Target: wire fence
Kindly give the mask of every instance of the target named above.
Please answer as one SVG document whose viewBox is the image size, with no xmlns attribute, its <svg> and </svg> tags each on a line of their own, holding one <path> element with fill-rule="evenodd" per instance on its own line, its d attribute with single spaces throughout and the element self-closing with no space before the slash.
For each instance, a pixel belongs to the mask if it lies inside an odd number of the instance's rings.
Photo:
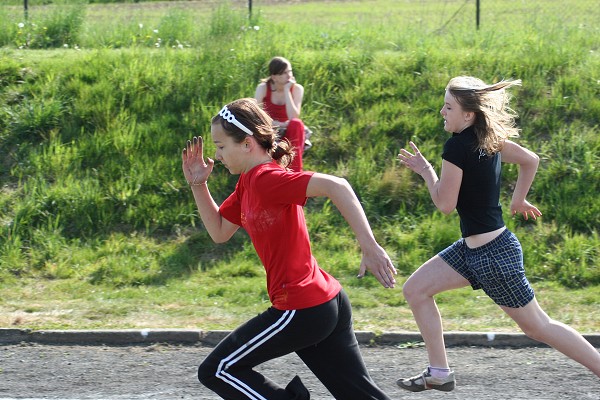
<svg viewBox="0 0 600 400">
<path fill-rule="evenodd" d="M 518 19 L 532 22 L 537 20 L 537 16 L 553 16 L 565 25 L 594 24 L 600 13 L 600 1 L 596 0 L 539 0 L 535 1 L 515 0 L 494 1 L 490 0 L 457 0 L 455 1 L 436 1 L 440 6 L 441 15 L 444 19 L 441 26 L 456 24 L 471 24 L 478 28 L 487 28 L 505 25 L 513 20 Z M 420 3 L 431 3 L 431 1 L 420 1 Z"/>
<path fill-rule="evenodd" d="M 425 19 L 437 21 L 440 28 L 454 24 L 470 24 L 476 27 L 487 27 L 505 23 L 516 17 L 528 16 L 533 19 L 538 15 L 554 15 L 567 25 L 587 24 L 595 24 L 600 13 L 600 0 L 594 0 L 442 0 L 396 0 L 393 4 L 400 8 L 407 7 L 414 12 L 414 24 Z M 202 0 L 197 2 L 211 8 L 216 8 L 224 3 L 228 3 L 237 8 L 247 8 L 250 15 L 264 6 L 283 5 L 295 5 L 305 3 L 322 3 L 321 7 L 324 9 L 336 3 L 350 2 L 350 0 Z M 364 4 L 370 0 L 362 0 Z"/>
<path fill-rule="evenodd" d="M 398 0 L 389 2 L 391 13 L 395 8 L 408 10 L 411 18 L 402 21 L 403 24 L 425 24 L 441 29 L 456 26 L 470 25 L 477 29 L 499 26 L 513 22 L 515 18 L 527 21 L 544 22 L 535 20 L 539 16 L 553 15 L 563 26 L 596 25 L 600 14 L 600 0 L 423 0 Z M 274 6 L 288 6 L 312 3 L 321 3 L 322 10 L 326 12 L 328 7 L 337 6 L 352 0 L 169 0 L 165 1 L 139 0 L 89 0 L 89 4 L 106 3 L 120 3 L 128 5 L 132 11 L 141 8 L 160 8 L 181 7 L 197 9 L 204 9 L 208 12 L 226 4 L 237 9 L 247 9 L 249 16 L 256 13 Z M 23 6 L 26 15 L 37 7 L 52 4 L 73 4 L 67 0 L 0 0 L 0 5 Z M 369 3 L 369 0 L 354 0 L 353 3 Z"/>
</svg>

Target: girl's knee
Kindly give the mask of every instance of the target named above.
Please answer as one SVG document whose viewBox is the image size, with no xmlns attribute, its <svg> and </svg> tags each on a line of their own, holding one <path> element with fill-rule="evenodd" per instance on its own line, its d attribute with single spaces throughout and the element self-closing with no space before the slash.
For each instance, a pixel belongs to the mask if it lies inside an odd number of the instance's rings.
<svg viewBox="0 0 600 400">
<path fill-rule="evenodd" d="M 540 342 L 545 342 L 545 335 L 552 330 L 549 322 L 534 319 L 523 323 L 518 323 L 519 327 L 527 337 Z"/>
<path fill-rule="evenodd" d="M 291 137 L 292 140 L 295 139 L 302 143 L 304 142 L 305 136 L 305 128 L 303 123 L 300 119 L 294 118 L 289 121 L 287 127 L 287 132 L 286 136 Z"/>
<path fill-rule="evenodd" d="M 198 379 L 204 386 L 209 386 L 211 381 L 213 381 L 216 377 L 217 370 L 217 366 L 212 363 L 207 359 L 200 364 L 198 371 Z"/>
<path fill-rule="evenodd" d="M 304 125 L 301 119 L 295 118 L 294 118 L 288 121 L 287 129 L 302 129 L 303 132 L 304 128 Z"/>
<path fill-rule="evenodd" d="M 405 299 L 409 304 L 417 301 L 419 297 L 422 293 L 422 291 L 417 288 L 409 278 L 404 284 L 402 288 L 403 295 Z"/>
<path fill-rule="evenodd" d="M 528 337 L 532 339 L 537 340 L 536 338 L 537 334 L 536 335 L 537 329 L 536 330 L 535 327 L 528 324 L 519 324 L 519 327 L 524 334 Z"/>
</svg>

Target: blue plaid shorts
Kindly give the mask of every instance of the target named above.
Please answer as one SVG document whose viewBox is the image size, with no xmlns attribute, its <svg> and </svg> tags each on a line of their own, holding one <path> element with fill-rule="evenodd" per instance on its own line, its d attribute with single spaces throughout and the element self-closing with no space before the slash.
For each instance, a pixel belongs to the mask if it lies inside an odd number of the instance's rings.
<svg viewBox="0 0 600 400">
<path fill-rule="evenodd" d="M 470 282 L 473 290 L 481 289 L 498 305 L 514 308 L 525 307 L 534 297 L 534 292 L 525 275 L 522 249 L 519 241 L 513 233 L 506 229 L 497 237 L 485 245 L 472 249 L 466 245 L 464 238 L 460 239 L 438 254 L 444 261 Z"/>
</svg>

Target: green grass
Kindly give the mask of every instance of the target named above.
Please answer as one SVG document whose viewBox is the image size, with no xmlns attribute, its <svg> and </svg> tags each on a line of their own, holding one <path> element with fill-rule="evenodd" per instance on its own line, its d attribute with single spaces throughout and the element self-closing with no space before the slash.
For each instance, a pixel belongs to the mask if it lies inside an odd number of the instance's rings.
<svg viewBox="0 0 600 400">
<path fill-rule="evenodd" d="M 399 286 L 424 261 L 459 237 L 458 218 L 436 212 L 423 182 L 396 161 L 398 150 L 412 139 L 438 169 L 445 137 L 439 114 L 445 85 L 452 76 L 469 73 L 489 81 L 512 77 L 523 79 L 523 87 L 515 91 L 514 107 L 520 115 L 521 142 L 539 154 L 542 162 L 529 197 L 545 214 L 535 223 L 506 215 L 506 222 L 524 244 L 526 270 L 547 313 L 585 332 L 598 331 L 600 225 L 599 190 L 600 64 L 597 21 L 600 11 L 589 2 L 509 1 L 483 5 L 481 29 L 474 28 L 474 4 L 457 1 L 372 1 L 277 3 L 256 2 L 252 22 L 241 2 L 223 2 L 217 9 L 202 2 L 161 2 L 110 4 L 31 5 L 29 25 L 17 26 L 22 13 L 19 2 L 1 2 L 0 15 L 0 255 L 0 325 L 33 328 L 164 327 L 231 328 L 268 306 L 263 270 L 246 235 L 240 231 L 228 244 L 213 244 L 205 232 L 180 169 L 180 151 L 188 137 L 207 134 L 211 116 L 233 98 L 252 96 L 271 56 L 281 54 L 292 60 L 296 77 L 306 88 L 302 119 L 315 130 L 314 147 L 305 155 L 306 168 L 347 177 L 360 197 L 378 239 L 392 257 L 399 272 L 397 289 L 383 290 L 373 278 L 355 279 L 361 257 L 352 233 L 331 202 L 312 198 L 305 207 L 315 254 L 321 265 L 340 279 L 353 300 L 356 328 L 380 331 L 417 329 Z M 438 296 L 447 330 L 513 330 L 517 329 L 483 293 L 465 289 Z M 218 165 L 209 184 L 218 203 L 230 193 L 237 181 Z M 502 203 L 508 207 L 517 170 L 509 166 L 505 171 Z M 215 152 L 212 143 L 207 143 L 207 154 Z M 25 33 L 36 40 L 23 41 Z"/>
<path fill-rule="evenodd" d="M 0 326 L 36 329 L 110 329 L 143 328 L 231 329 L 263 310 L 269 305 L 260 268 L 250 273 L 246 271 L 240 276 L 231 277 L 228 269 L 220 273 L 194 274 L 187 278 L 160 285 L 118 287 L 92 284 L 78 280 L 51 280 L 27 279 L 13 284 L 11 288 L 2 291 L 3 298 L 0 317 Z M 341 279 L 353 303 L 355 329 L 381 332 L 418 330 L 399 290 L 377 288 L 375 284 L 363 286 L 348 276 Z M 439 295 L 438 302 L 446 330 L 512 332 L 519 330 L 516 326 L 487 296 L 467 288 Z M 566 291 L 563 287 L 548 283 L 539 283 L 534 286 L 541 305 L 554 318 L 568 324 L 584 333 L 598 332 L 600 316 L 596 295 L 593 291 L 580 289 Z"/>
</svg>

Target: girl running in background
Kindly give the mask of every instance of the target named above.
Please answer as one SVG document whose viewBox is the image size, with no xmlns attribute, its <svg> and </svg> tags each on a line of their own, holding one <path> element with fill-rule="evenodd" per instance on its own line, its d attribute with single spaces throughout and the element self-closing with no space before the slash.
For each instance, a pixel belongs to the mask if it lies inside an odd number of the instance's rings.
<svg viewBox="0 0 600 400">
<path fill-rule="evenodd" d="M 505 227 L 499 201 L 501 162 L 519 164 L 519 171 L 510 206 L 511 215 L 521 214 L 527 219 L 540 217 L 542 213 L 525 199 L 538 168 L 539 156 L 507 138 L 518 134 L 506 89 L 520 84 L 520 80 L 509 80 L 489 85 L 477 78 L 460 76 L 450 80 L 446 90 L 444 104 L 440 112 L 444 119 L 444 130 L 453 135 L 444 144 L 440 179 L 414 143 L 410 143 L 412 152 L 403 148 L 398 157 L 402 164 L 422 176 L 426 183 L 435 206 L 446 215 L 456 209 L 459 215 L 462 238 L 429 260 L 413 273 L 403 286 L 403 293 L 412 311 L 428 351 L 429 365 L 420 375 L 396 381 L 401 388 L 416 392 L 431 389 L 449 391 L 455 388 L 454 372 L 450 370 L 446 356 L 441 317 L 433 296 L 439 293 L 470 285 L 475 289 L 481 289 L 512 318 L 528 337 L 549 345 L 585 366 L 600 377 L 600 354 L 583 336 L 569 326 L 551 319 L 541 308 L 525 275 L 522 249 L 517 237 Z"/>
</svg>

